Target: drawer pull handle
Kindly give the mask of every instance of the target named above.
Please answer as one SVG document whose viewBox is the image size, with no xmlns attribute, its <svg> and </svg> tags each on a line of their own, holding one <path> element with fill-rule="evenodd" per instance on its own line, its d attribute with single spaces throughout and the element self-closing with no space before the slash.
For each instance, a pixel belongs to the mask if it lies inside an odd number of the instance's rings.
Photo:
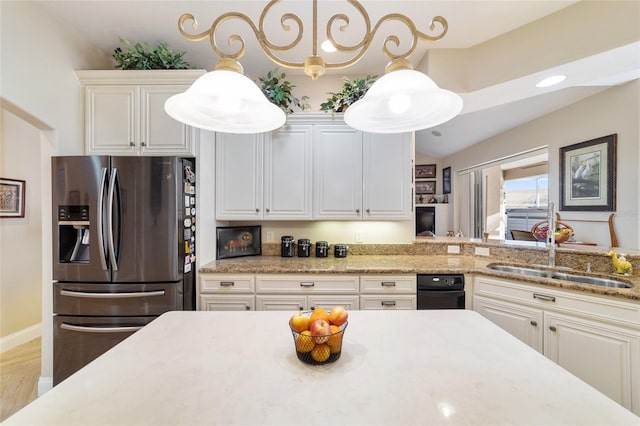
<svg viewBox="0 0 640 426">
<path fill-rule="evenodd" d="M 71 290 L 61 290 L 59 295 L 63 296 L 81 298 L 109 299 L 130 298 L 137 298 L 155 296 L 165 296 L 165 290 L 130 292 L 108 293 L 100 293 L 86 292 Z"/>
<path fill-rule="evenodd" d="M 555 332 L 557 331 L 557 328 L 554 326 L 550 326 L 549 329 L 550 331 Z"/>
<path fill-rule="evenodd" d="M 536 326 L 538 325 L 536 321 L 532 320 L 531 319 L 530 323 L 532 326 Z"/>
<path fill-rule="evenodd" d="M 245 305 L 245 310 L 248 310 L 246 311 L 250 310 L 250 306 L 249 305 Z"/>
<path fill-rule="evenodd" d="M 381 286 L 390 287 L 394 287 L 396 286 L 396 282 L 388 281 L 387 282 L 383 281 L 382 283 L 381 281 Z"/>
<path fill-rule="evenodd" d="M 384 306 L 396 306 L 396 301 L 381 301 L 381 305 Z"/>
<path fill-rule="evenodd" d="M 225 287 L 235 286 L 233 285 L 236 284 L 232 281 L 222 281 L 221 283 L 220 281 L 220 286 Z"/>
<path fill-rule="evenodd" d="M 303 287 L 312 287 L 316 284 L 313 282 L 300 282 L 300 286 Z"/>
<path fill-rule="evenodd" d="M 553 296 L 549 296 L 547 295 L 534 293 L 533 296 L 533 298 L 546 301 L 555 302 L 556 298 Z"/>
</svg>

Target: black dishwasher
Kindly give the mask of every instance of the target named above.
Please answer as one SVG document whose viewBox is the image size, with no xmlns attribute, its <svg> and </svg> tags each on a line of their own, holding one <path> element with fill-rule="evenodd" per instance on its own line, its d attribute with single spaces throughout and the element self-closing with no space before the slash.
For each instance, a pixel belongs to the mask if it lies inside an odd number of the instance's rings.
<svg viewBox="0 0 640 426">
<path fill-rule="evenodd" d="M 417 274 L 417 310 L 436 309 L 465 309 L 464 274 L 443 274 L 437 275 Z"/>
</svg>

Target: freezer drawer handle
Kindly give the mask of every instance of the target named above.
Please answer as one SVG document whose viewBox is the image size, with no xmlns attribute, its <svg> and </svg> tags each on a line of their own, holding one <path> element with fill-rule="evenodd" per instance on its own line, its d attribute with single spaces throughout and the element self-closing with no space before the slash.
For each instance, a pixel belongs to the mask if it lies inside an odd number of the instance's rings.
<svg viewBox="0 0 640 426">
<path fill-rule="evenodd" d="M 109 293 L 101 293 L 83 292 L 68 290 L 61 290 L 60 293 L 61 296 L 66 296 L 84 298 L 98 298 L 109 299 L 132 298 L 142 297 L 157 296 L 165 296 L 165 290 L 150 291 L 142 292 L 131 292 Z"/>
<path fill-rule="evenodd" d="M 131 332 L 139 330 L 144 326 L 134 326 L 112 327 L 97 327 L 79 326 L 65 323 L 61 323 L 61 328 L 66 330 L 82 332 L 97 333 L 108 333 Z"/>
</svg>

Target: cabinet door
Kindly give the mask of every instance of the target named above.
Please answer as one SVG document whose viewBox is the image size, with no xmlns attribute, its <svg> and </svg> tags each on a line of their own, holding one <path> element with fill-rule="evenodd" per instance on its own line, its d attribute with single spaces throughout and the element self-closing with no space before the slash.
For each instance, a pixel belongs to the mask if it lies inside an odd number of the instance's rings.
<svg viewBox="0 0 640 426">
<path fill-rule="evenodd" d="M 256 298 L 256 302 L 257 310 L 262 311 L 287 311 L 294 312 L 300 310 L 304 310 L 308 309 L 306 296 L 286 295 L 258 295 Z"/>
<path fill-rule="evenodd" d="M 505 330 L 539 352 L 543 352 L 543 314 L 542 310 L 518 305 L 474 295 L 473 304 L 473 309 L 480 314 Z"/>
<path fill-rule="evenodd" d="M 313 166 L 314 180 L 313 184 L 314 210 L 314 219 L 342 219 L 353 220 L 362 218 L 362 133 L 342 125 L 316 125 L 314 131 L 313 150 L 314 148 Z"/>
<path fill-rule="evenodd" d="M 637 413 L 640 409 L 640 372 L 638 368 L 640 357 L 640 332 L 624 329 L 582 319 L 553 313 L 545 313 L 545 355 L 561 366 L 628 409 Z M 635 383 L 636 388 L 631 390 Z"/>
<path fill-rule="evenodd" d="M 265 135 L 264 156 L 264 219 L 312 219 L 312 125 L 286 125 L 280 129 Z"/>
<path fill-rule="evenodd" d="M 263 163 L 263 134 L 238 134 L 216 133 L 216 219 L 225 220 L 262 219 L 263 194 L 262 189 Z"/>
<path fill-rule="evenodd" d="M 139 100 L 137 86 L 125 85 L 95 86 L 86 86 L 85 95 L 85 146 L 86 154 L 103 154 L 136 155 L 139 138 L 138 116 Z"/>
<path fill-rule="evenodd" d="M 360 298 L 360 307 L 364 310 L 415 310 L 417 307 L 417 296 L 413 295 L 362 295 Z"/>
<path fill-rule="evenodd" d="M 308 298 L 308 309 L 312 310 L 317 307 L 323 308 L 328 312 L 335 306 L 344 306 L 348 310 L 359 310 L 359 296 L 355 295 L 350 296 L 342 295 L 344 296 L 321 295 L 310 295 Z"/>
<path fill-rule="evenodd" d="M 242 311 L 255 310 L 255 303 L 253 295 L 222 295 L 202 294 L 200 297 L 200 303 L 199 310 L 208 311 Z"/>
<path fill-rule="evenodd" d="M 165 101 L 174 94 L 183 92 L 190 86 L 186 85 L 147 85 L 141 86 L 140 93 L 141 97 L 140 104 L 141 111 L 140 118 L 140 152 L 149 155 L 192 155 L 197 130 L 170 117 L 164 110 Z"/>
<path fill-rule="evenodd" d="M 368 220 L 389 220 L 410 219 L 412 202 L 411 197 L 411 161 L 412 133 L 394 134 L 377 134 L 365 133 L 363 148 L 363 219 Z"/>
</svg>

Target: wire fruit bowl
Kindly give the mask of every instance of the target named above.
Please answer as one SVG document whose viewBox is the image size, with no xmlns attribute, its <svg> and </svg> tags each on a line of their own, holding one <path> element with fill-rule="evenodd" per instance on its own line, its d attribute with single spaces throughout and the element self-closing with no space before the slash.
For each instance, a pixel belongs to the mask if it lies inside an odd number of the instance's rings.
<svg viewBox="0 0 640 426">
<path fill-rule="evenodd" d="M 555 237 L 555 241 L 557 244 L 562 243 L 566 241 L 574 235 L 574 231 L 572 227 L 565 223 L 560 221 L 556 221 Z M 538 241 L 543 242 L 547 242 L 548 225 L 548 221 L 542 221 L 537 223 L 532 227 L 531 231 L 534 236 Z"/>
<path fill-rule="evenodd" d="M 313 365 L 320 365 L 332 363 L 339 359 L 341 354 L 343 335 L 349 322 L 346 322 L 338 327 L 339 331 L 331 334 L 319 336 L 312 336 L 308 330 L 300 332 L 296 331 L 290 324 L 290 328 L 293 336 L 294 345 L 298 359 L 305 363 Z M 302 313 L 311 316 L 311 311 Z"/>
</svg>

